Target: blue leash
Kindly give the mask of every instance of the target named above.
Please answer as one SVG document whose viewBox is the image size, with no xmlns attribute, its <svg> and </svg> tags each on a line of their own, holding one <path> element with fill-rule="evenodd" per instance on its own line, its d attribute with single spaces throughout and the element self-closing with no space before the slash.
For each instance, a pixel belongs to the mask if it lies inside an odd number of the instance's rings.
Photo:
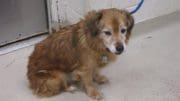
<svg viewBox="0 0 180 101">
<path fill-rule="evenodd" d="M 144 0 L 141 0 L 137 7 L 132 11 L 131 10 L 130 14 L 133 14 L 137 12 L 141 7 L 144 2 Z"/>
</svg>

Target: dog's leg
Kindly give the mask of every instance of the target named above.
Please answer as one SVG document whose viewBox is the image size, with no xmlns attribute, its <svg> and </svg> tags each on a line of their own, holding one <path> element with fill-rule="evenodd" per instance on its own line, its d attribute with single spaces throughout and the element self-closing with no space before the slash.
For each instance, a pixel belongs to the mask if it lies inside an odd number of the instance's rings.
<svg viewBox="0 0 180 101">
<path fill-rule="evenodd" d="M 93 76 L 93 80 L 97 83 L 99 84 L 103 84 L 109 82 L 108 78 L 106 76 L 102 75 L 101 76 L 98 70 L 97 70 Z"/>
<path fill-rule="evenodd" d="M 86 71 L 82 71 L 80 74 L 81 81 L 84 88 L 88 96 L 89 96 L 94 99 L 102 99 L 102 96 L 101 95 L 94 86 L 93 81 L 93 71 L 91 70 L 84 70 Z"/>
<path fill-rule="evenodd" d="M 73 93 L 79 89 L 75 86 L 71 85 L 65 90 L 68 92 Z"/>
</svg>

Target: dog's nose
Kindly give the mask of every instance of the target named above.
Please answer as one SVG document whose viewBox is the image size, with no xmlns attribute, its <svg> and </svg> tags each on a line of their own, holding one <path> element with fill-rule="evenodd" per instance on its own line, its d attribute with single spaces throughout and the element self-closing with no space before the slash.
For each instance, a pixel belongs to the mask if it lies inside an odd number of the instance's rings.
<svg viewBox="0 0 180 101">
<path fill-rule="evenodd" d="M 124 51 L 124 46 L 123 45 L 119 45 L 117 46 L 116 47 L 116 51 L 120 53 Z"/>
</svg>

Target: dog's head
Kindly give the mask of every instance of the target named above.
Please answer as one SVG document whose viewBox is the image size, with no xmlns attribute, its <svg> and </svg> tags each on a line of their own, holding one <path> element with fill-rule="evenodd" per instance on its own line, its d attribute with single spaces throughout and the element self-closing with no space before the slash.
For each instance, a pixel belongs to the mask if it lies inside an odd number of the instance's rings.
<svg viewBox="0 0 180 101">
<path fill-rule="evenodd" d="M 115 54 L 120 54 L 123 52 L 126 45 L 129 39 L 131 32 L 132 29 L 134 24 L 134 20 L 132 16 L 128 12 L 124 10 L 120 10 L 113 8 L 109 9 L 105 9 L 97 12 L 95 11 L 89 12 L 87 16 L 86 17 L 86 23 L 87 27 L 91 33 L 91 36 L 94 37 L 99 37 L 102 41 L 105 47 L 111 52 Z"/>
</svg>

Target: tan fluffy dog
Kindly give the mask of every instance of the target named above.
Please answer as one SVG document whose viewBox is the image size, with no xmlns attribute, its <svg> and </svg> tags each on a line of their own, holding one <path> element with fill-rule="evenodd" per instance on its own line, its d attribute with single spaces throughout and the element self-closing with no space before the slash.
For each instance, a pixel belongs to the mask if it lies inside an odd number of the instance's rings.
<svg viewBox="0 0 180 101">
<path fill-rule="evenodd" d="M 71 81 L 76 80 L 80 82 L 84 89 L 87 95 L 93 98 L 97 99 L 101 97 L 100 94 L 95 87 L 93 83 L 95 82 L 101 84 L 107 82 L 107 78 L 99 74 L 98 70 L 109 62 L 114 61 L 117 54 L 121 54 L 123 52 L 124 48 L 127 43 L 131 33 L 134 23 L 133 17 L 125 10 L 120 10 L 113 8 L 109 9 L 104 9 L 96 12 L 96 11 L 89 12 L 85 17 L 85 19 L 83 19 L 79 22 L 77 24 L 65 27 L 60 31 L 56 33 L 50 34 L 47 38 L 36 45 L 34 51 L 30 57 L 28 67 L 28 71 L 27 75 L 30 83 L 30 86 L 37 95 L 44 96 L 51 96 L 66 90 L 71 86 Z"/>
</svg>

